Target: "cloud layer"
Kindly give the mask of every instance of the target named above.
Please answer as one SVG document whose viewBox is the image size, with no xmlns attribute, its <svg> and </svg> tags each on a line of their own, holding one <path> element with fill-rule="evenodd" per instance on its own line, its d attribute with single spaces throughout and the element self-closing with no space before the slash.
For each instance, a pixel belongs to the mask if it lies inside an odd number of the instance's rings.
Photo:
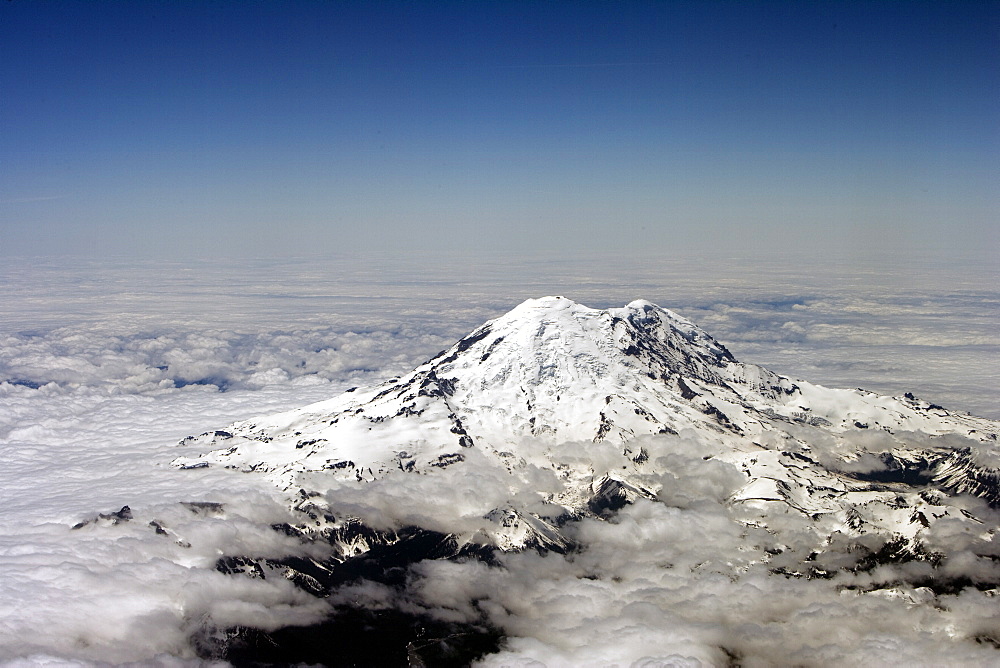
<svg viewBox="0 0 1000 668">
<path fill-rule="evenodd" d="M 230 578 L 211 569 L 220 554 L 281 555 L 308 550 L 268 528 L 285 519 L 274 490 L 251 477 L 217 469 L 178 471 L 169 467 L 181 439 L 241 419 L 304 405 L 405 371 L 526 297 L 560 293 L 597 308 L 648 298 L 697 322 L 744 360 L 821 383 L 903 393 L 994 417 L 1000 309 L 989 279 L 936 272 L 922 282 L 906 269 L 858 278 L 834 264 L 798 268 L 716 264 L 700 270 L 694 260 L 513 263 L 456 258 L 446 266 L 411 260 L 393 264 L 340 258 L 323 263 L 158 265 L 100 265 L 14 260 L 0 270 L 5 292 L 0 323 L 0 585 L 0 661 L 194 661 L 190 635 L 206 625 L 311 623 L 329 609 L 280 578 Z M 664 665 L 862 662 L 974 663 L 990 659 L 998 624 L 994 601 L 976 590 L 940 596 L 927 606 L 918 565 L 899 565 L 824 581 L 771 575 L 753 555 L 781 546 L 790 564 L 810 553 L 812 534 L 789 517 L 776 533 L 753 530 L 722 503 L 738 480 L 733 471 L 674 441 L 655 441 L 647 445 L 668 471 L 658 502 L 637 502 L 611 522 L 585 521 L 571 528 L 584 550 L 569 556 L 508 555 L 501 570 L 476 563 L 427 562 L 414 567 L 406 591 L 346 590 L 340 593 L 457 620 L 487 619 L 510 637 L 503 654 L 485 659 L 485 665 L 575 664 Z M 529 467 L 515 483 L 483 473 L 470 497 L 467 481 L 422 479 L 375 496 L 332 495 L 345 507 L 385 525 L 420 523 L 439 530 L 474 529 L 484 511 L 508 494 L 529 495 L 559 482 Z M 950 569 L 994 577 L 995 544 L 936 523 L 935 539 L 952 553 Z M 898 594 L 860 593 L 894 577 L 904 583 Z M 96 518 L 127 505 L 134 517 L 128 523 Z M 220 513 L 193 511 L 181 502 L 222 503 Z"/>
</svg>

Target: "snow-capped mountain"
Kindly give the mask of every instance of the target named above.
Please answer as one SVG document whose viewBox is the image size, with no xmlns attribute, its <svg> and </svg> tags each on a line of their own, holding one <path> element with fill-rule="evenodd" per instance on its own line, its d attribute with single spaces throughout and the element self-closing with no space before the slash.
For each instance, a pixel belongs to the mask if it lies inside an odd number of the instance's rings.
<svg viewBox="0 0 1000 668">
<path fill-rule="evenodd" d="M 616 562 L 620 520 L 634 539 L 646 536 L 642 570 L 627 600 L 643 596 L 655 578 L 679 576 L 650 600 L 666 605 L 676 587 L 722 581 L 780 588 L 783 580 L 814 585 L 828 607 L 849 596 L 882 597 L 946 617 L 952 599 L 974 589 L 973 606 L 999 591 L 1000 423 L 930 405 L 911 394 L 893 398 L 859 390 L 828 389 L 740 362 L 722 345 L 687 319 L 646 301 L 599 311 L 556 296 L 527 301 L 481 327 L 404 376 L 289 412 L 250 420 L 180 442 L 203 453 L 174 460 L 180 470 L 219 466 L 269 478 L 285 493 L 291 520 L 269 527 L 302 542 L 302 552 L 282 557 L 224 552 L 215 569 L 234 576 L 285 578 L 307 593 L 335 602 L 333 617 L 315 628 L 268 631 L 240 626 L 206 631 L 199 641 L 203 658 L 282 663 L 350 663 L 341 655 L 360 625 L 371 630 L 360 657 L 371 663 L 371 647 L 391 647 L 398 665 L 460 665 L 503 648 L 502 635 L 532 636 L 502 597 L 474 584 L 462 595 L 452 592 L 452 571 L 490 580 L 512 566 L 522 578 L 576 591 L 593 577 L 600 599 L 623 577 L 593 560 Z M 1000 633 L 978 621 L 949 636 L 981 658 L 1000 645 Z M 709 662 L 730 661 L 737 655 L 724 648 L 699 655 Z M 533 551 L 564 556 L 531 561 Z M 660 533 L 681 546 L 657 543 Z"/>
<path fill-rule="evenodd" d="M 186 444 L 210 442 L 224 447 L 199 457 L 178 458 L 180 468 L 222 466 L 269 476 L 283 489 L 300 492 L 294 502 L 314 517 L 299 528 L 331 527 L 317 516 L 340 517 L 337 495 L 323 496 L 333 482 L 355 494 L 371 483 L 400 475 L 427 476 L 449 469 L 448 485 L 461 485 L 462 472 L 490 468 L 523 479 L 526 471 L 542 471 L 557 482 L 508 500 L 482 514 L 482 523 L 456 535 L 459 544 L 491 545 L 506 550 L 527 547 L 566 549 L 558 527 L 566 519 L 613 509 L 642 496 L 652 498 L 665 494 L 661 465 L 646 449 L 654 435 L 702 444 L 705 458 L 733 464 L 746 478 L 729 502 L 759 514 L 795 512 L 814 521 L 818 534 L 876 532 L 913 542 L 934 522 L 943 518 L 976 521 L 966 509 L 941 501 L 949 494 L 972 494 L 996 505 L 1000 500 L 996 422 L 950 411 L 913 397 L 891 398 L 859 390 L 830 389 L 775 374 L 757 365 L 738 362 L 723 345 L 683 317 L 645 301 L 635 301 L 622 308 L 591 309 L 559 296 L 528 300 L 500 318 L 488 322 L 408 374 L 369 389 L 353 389 L 333 399 L 184 440 Z"/>
</svg>

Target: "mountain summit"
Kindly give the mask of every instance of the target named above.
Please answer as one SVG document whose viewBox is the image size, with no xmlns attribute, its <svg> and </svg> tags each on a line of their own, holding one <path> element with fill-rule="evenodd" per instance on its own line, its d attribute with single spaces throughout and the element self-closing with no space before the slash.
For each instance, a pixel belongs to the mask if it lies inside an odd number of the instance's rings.
<svg viewBox="0 0 1000 668">
<path fill-rule="evenodd" d="M 652 459 L 649 451 L 696 443 L 704 458 L 728 463 L 746 478 L 728 501 L 764 512 L 795 512 L 809 518 L 825 531 L 874 532 L 915 540 L 931 523 L 944 517 L 965 517 L 959 509 L 942 505 L 937 495 L 968 493 L 1000 504 L 1000 474 L 995 467 L 998 423 L 942 409 L 912 396 L 893 398 L 859 390 L 831 389 L 775 374 L 759 366 L 738 362 L 725 347 L 685 318 L 646 301 L 635 301 L 622 308 L 592 309 L 560 296 L 526 301 L 504 315 L 485 324 L 405 376 L 289 412 L 243 422 L 183 443 L 213 442 L 225 448 L 174 462 L 181 468 L 219 465 L 269 476 L 284 490 L 302 490 L 312 497 L 332 484 L 361 486 L 390 476 L 490 468 L 515 476 L 531 468 L 554 476 L 559 483 L 537 491 L 546 510 L 512 499 L 487 513 L 477 539 L 505 549 L 564 544 L 556 525 L 567 518 L 600 512 L 642 497 L 663 496 L 662 459 Z"/>
</svg>

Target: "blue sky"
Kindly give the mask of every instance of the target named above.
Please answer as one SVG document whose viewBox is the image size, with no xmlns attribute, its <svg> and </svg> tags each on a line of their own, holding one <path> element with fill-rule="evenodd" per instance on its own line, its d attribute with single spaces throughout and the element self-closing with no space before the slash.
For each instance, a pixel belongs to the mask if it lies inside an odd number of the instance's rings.
<svg viewBox="0 0 1000 668">
<path fill-rule="evenodd" d="M 764 248 L 995 253 L 1000 201 L 1000 10 L 998 2 L 689 2 L 57 2 L 14 0 L 0 5 L 0 254 L 53 254 L 201 256 L 425 251 L 636 250 L 658 253 L 710 248 L 755 252 Z"/>
</svg>

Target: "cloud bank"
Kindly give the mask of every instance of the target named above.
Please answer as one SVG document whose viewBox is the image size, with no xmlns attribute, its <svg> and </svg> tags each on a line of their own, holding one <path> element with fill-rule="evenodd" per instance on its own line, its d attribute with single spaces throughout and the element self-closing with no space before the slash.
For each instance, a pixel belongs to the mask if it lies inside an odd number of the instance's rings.
<svg viewBox="0 0 1000 668">
<path fill-rule="evenodd" d="M 506 554 L 500 567 L 474 562 L 424 562 L 413 565 L 401 590 L 370 583 L 342 588 L 330 601 L 312 598 L 281 577 L 232 577 L 212 569 L 221 555 L 308 556 L 313 549 L 269 528 L 288 519 L 274 490 L 249 476 L 211 469 L 178 472 L 168 466 L 182 438 L 242 419 L 304 405 L 405 371 L 525 297 L 559 292 L 598 307 L 644 297 L 690 317 L 745 360 L 820 382 L 917 395 L 990 416 L 999 379 L 988 361 L 1000 353 L 997 295 L 988 281 L 960 280 L 930 284 L 850 280 L 835 267 L 757 268 L 697 269 L 694 264 L 476 263 L 457 260 L 449 267 L 381 266 L 354 260 L 245 267 L 100 265 L 12 262 L 0 271 L 7 287 L 0 323 L 0 443 L 5 459 L 0 481 L 0 660 L 8 663 L 77 662 L 199 662 L 192 639 L 207 629 L 252 623 L 262 628 L 315 622 L 346 600 L 416 611 L 444 620 L 485 621 L 507 635 L 502 651 L 482 660 L 483 665 L 649 665 L 928 663 L 971 664 L 993 661 L 1000 632 L 994 598 L 972 586 L 952 594 L 928 590 L 920 563 L 890 564 L 850 573 L 864 552 L 847 543 L 828 552 L 829 579 L 771 572 L 803 561 L 815 547 L 815 536 L 794 517 L 781 518 L 767 532 L 725 504 L 740 474 L 712 459 L 710 444 L 653 439 L 645 445 L 670 473 L 653 482 L 659 499 L 628 506 L 610 521 L 585 520 L 567 529 L 582 549 L 567 555 Z M 332 490 L 329 499 L 378 526 L 420 525 L 439 531 L 475 531 L 485 510 L 513 494 L 544 513 L 540 490 L 559 488 L 555 476 L 530 465 L 513 481 L 483 471 L 472 489 L 447 471 L 372 495 Z M 949 554 L 942 573 L 997 579 L 994 535 L 970 535 L 939 521 L 931 546 Z M 129 505 L 132 520 L 100 519 Z M 997 517 L 988 508 L 970 507 L 979 516 Z"/>
</svg>

